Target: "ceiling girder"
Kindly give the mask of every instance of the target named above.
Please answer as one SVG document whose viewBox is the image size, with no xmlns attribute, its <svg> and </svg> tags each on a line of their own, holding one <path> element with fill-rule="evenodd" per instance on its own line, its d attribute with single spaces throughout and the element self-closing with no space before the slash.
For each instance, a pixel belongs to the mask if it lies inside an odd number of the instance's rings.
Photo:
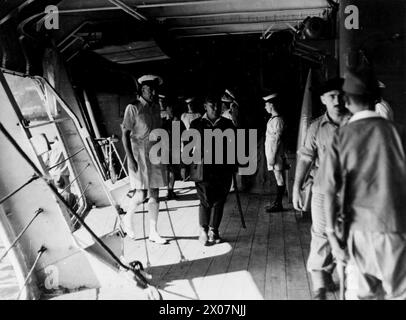
<svg viewBox="0 0 406 320">
<path fill-rule="evenodd" d="M 111 3 L 115 5 L 119 8 L 133 17 L 140 21 L 147 21 L 147 18 L 138 12 L 137 12 L 136 8 L 131 7 L 119 0 L 107 0 Z"/>
</svg>

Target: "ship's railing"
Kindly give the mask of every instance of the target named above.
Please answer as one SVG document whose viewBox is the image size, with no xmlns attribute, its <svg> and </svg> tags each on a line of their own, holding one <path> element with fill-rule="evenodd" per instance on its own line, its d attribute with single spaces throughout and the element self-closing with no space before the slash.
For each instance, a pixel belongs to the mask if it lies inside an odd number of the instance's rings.
<svg viewBox="0 0 406 320">
<path fill-rule="evenodd" d="M 127 159 L 126 155 L 122 161 L 115 144 L 120 140 L 115 135 L 105 138 L 96 138 L 94 139 L 99 145 L 102 151 L 104 159 L 104 164 L 106 172 L 106 176 L 110 179 L 113 184 L 122 177 L 122 173 L 124 172 L 125 177 L 129 177 L 125 167 L 125 163 Z M 117 159 L 119 163 L 120 170 L 118 175 L 116 169 L 115 159 Z"/>
<path fill-rule="evenodd" d="M 34 170 L 36 179 L 31 178 L 21 187 L 11 193 L 3 199 L 3 202 L 10 197 L 33 181 L 39 178 L 43 180 L 54 195 L 65 207 L 68 212 L 77 219 L 77 220 L 89 233 L 96 243 L 102 247 L 107 253 L 118 265 L 121 269 L 133 272 L 133 278 L 141 288 L 152 290 L 151 289 L 155 287 L 150 286 L 147 280 L 148 275 L 143 271 L 143 267 L 141 263 L 137 261 L 135 261 L 127 265 L 121 261 L 121 260 L 94 232 L 86 223 L 82 217 L 71 208 L 53 184 L 35 165 L 28 156 L 21 148 L 5 128 L 0 121 L 0 131 L 30 166 Z M 43 244 L 38 251 L 34 262 L 26 276 L 17 298 L 20 298 L 21 294 L 25 290 L 26 286 L 42 256 L 46 251 L 46 248 Z M 4 256 L 11 250 L 34 221 L 43 211 L 40 207 L 36 212 L 34 216 L 13 242 L 11 246 L 6 250 L 6 254 Z M 86 188 L 82 191 L 82 197 L 86 189 Z M 151 292 L 155 292 L 153 289 Z"/>
<path fill-rule="evenodd" d="M 7 195 L 0 200 L 0 205 L 3 203 L 32 182 L 38 179 L 40 177 L 36 174 L 35 174 L 23 184 Z M 90 166 L 89 162 L 69 183 L 60 193 L 62 195 L 67 192 L 74 182 L 78 180 L 78 179 Z M 79 208 L 80 202 L 85 196 L 86 192 L 91 185 L 90 181 L 81 192 L 81 193 L 77 198 L 75 202 L 71 208 L 72 210 L 76 210 Z M 77 151 L 73 154 L 56 164 L 49 168 L 49 170 L 59 166 L 64 163 L 68 161 L 86 149 L 83 147 Z M 21 232 L 17 240 L 23 235 L 27 228 L 24 228 L 23 232 Z M 74 219 L 72 219 L 72 225 L 76 225 Z M 6 250 L 6 254 L 4 256 L 9 252 Z M 1 261 L 3 257 L 1 257 L 0 260 Z M 31 220 L 30 224 L 33 222 Z"/>
<path fill-rule="evenodd" d="M 17 193 L 17 192 L 21 190 L 32 182 L 38 179 L 40 177 L 34 174 L 30 179 L 19 187 L 15 189 L 15 190 L 11 192 L 7 195 L 3 197 L 0 201 L 0 205 Z"/>
<path fill-rule="evenodd" d="M 90 167 L 90 166 L 89 162 L 70 182 L 60 193 L 62 194 L 66 192 L 67 192 L 74 182 L 84 173 L 86 169 Z"/>
<path fill-rule="evenodd" d="M 44 212 L 43 208 L 39 208 L 35 211 L 34 215 L 26 225 L 19 233 L 0 258 L 0 263 L 5 259 L 8 254 L 17 244 L 25 233 L 40 214 Z M 34 271 L 41 257 L 46 250 L 45 246 L 41 246 L 36 257 L 34 262 L 26 276 L 17 296 L 16 300 L 20 299 L 21 295 L 25 290 L 28 282 L 31 278 Z M 20 191 L 29 185 L 33 182 L 42 177 L 40 171 L 35 173 L 25 182 L 7 195 L 0 199 L 0 205 L 5 202 Z M 87 164 L 70 183 L 65 189 L 60 192 L 60 195 L 67 191 L 69 187 L 72 183 L 78 179 L 81 174 L 91 165 Z M 74 205 L 71 209 L 73 211 L 78 206 L 86 191 L 90 185 L 90 182 L 84 189 Z M 0 130 L 12 144 L 16 147 L 17 145 L 12 139 L 0 122 Z M 82 148 L 76 152 L 59 163 L 54 166 L 57 166 L 67 161 L 86 149 Z M 18 147 L 17 149 L 22 152 Z"/>
<path fill-rule="evenodd" d="M 39 215 L 40 214 L 44 211 L 42 210 L 44 209 L 40 208 L 36 210 L 35 214 L 31 220 L 29 222 L 21 231 L 15 239 L 11 244 L 5 251 L 4 253 L 0 258 L 0 262 L 5 258 L 12 248 L 14 248 L 17 243 L 28 229 L 30 226 Z"/>
<path fill-rule="evenodd" d="M 82 139 L 85 147 L 90 158 L 95 168 L 99 174 L 97 177 L 101 183 L 100 185 L 102 186 L 109 201 L 116 208 L 119 212 L 121 209 L 113 198 L 106 186 L 102 178 L 105 177 L 105 173 L 103 169 L 103 166 L 98 156 L 96 156 L 97 152 L 96 153 L 95 147 L 89 133 L 86 128 L 82 127 L 77 117 L 64 100 L 50 83 L 47 79 L 37 76 L 30 77 L 37 81 L 46 88 L 49 92 L 56 100 L 62 108 L 66 114 L 73 122 L 75 127 Z M 125 158 L 120 166 L 124 167 Z M 82 196 L 84 193 L 82 190 Z"/>
<path fill-rule="evenodd" d="M 56 164 L 48 168 L 48 170 L 51 170 L 59 166 L 72 158 L 84 150 L 85 150 L 85 147 L 84 147 L 80 149 L 68 157 Z"/>
</svg>

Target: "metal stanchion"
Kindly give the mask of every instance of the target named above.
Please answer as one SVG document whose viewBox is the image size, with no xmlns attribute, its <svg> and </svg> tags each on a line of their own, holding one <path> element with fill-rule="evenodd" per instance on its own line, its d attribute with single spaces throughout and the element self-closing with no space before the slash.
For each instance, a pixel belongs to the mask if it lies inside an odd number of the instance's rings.
<svg viewBox="0 0 406 320">
<path fill-rule="evenodd" d="M 26 277 L 22 287 L 19 292 L 17 296 L 16 300 L 20 300 L 19 299 L 23 291 L 26 286 L 29 279 L 30 279 L 35 268 L 38 263 L 38 262 L 42 255 L 47 249 L 43 246 L 42 245 L 38 252 L 37 256 L 29 272 Z"/>
<path fill-rule="evenodd" d="M 120 267 L 127 271 L 132 271 L 134 279 L 141 288 L 148 289 L 152 288 L 142 273 L 142 264 L 138 262 L 133 262 L 130 266 L 123 263 L 114 253 L 94 232 L 86 223 L 81 216 L 69 207 L 64 199 L 57 191 L 53 184 L 47 180 L 39 169 L 35 165 L 10 134 L 5 128 L 0 121 L 0 132 L 2 132 L 7 140 L 8 140 L 35 172 L 48 186 L 55 195 L 65 206 L 69 213 L 73 215 L 86 230 L 96 242 L 96 243 L 100 245 Z M 43 252 L 40 252 L 35 262 L 37 262 Z M 35 267 L 35 263 L 29 275 L 30 277 Z M 29 277 L 27 277 L 28 282 Z"/>
<path fill-rule="evenodd" d="M 127 159 L 127 155 L 125 155 L 124 160 L 123 160 L 121 169 L 119 173 L 118 177 L 120 177 L 123 170 L 124 170 L 125 173 L 128 178 L 128 173 L 125 169 L 125 164 Z"/>
<path fill-rule="evenodd" d="M 67 191 L 72 184 L 81 176 L 88 167 L 90 167 L 90 164 L 87 164 L 79 173 L 61 192 L 61 194 L 62 194 Z"/>
<path fill-rule="evenodd" d="M 38 175 L 34 174 L 29 180 L 12 192 L 6 196 L 4 197 L 0 200 L 0 204 L 1 204 L 11 197 L 19 191 L 25 187 L 32 182 L 38 179 L 39 177 Z"/>
<path fill-rule="evenodd" d="M 31 129 L 44 126 L 47 125 L 55 123 L 58 123 L 66 121 L 71 120 L 70 118 L 61 118 L 63 119 L 52 120 L 48 121 L 33 125 L 25 125 L 23 126 L 27 129 Z"/>
<path fill-rule="evenodd" d="M 86 186 L 85 188 L 78 199 L 77 200 L 72 209 L 73 210 L 75 210 L 77 205 L 78 205 L 80 201 L 83 197 L 85 194 L 85 193 L 91 184 L 90 181 Z"/>
<path fill-rule="evenodd" d="M 118 177 L 120 177 L 121 172 L 124 171 L 124 173 L 125 173 L 127 177 L 128 175 L 128 174 L 124 166 L 124 161 L 126 160 L 122 161 L 114 144 L 113 142 L 112 146 L 117 158 L 118 158 L 119 161 L 121 166 L 121 169 Z"/>
<path fill-rule="evenodd" d="M 75 156 L 79 153 L 83 151 L 84 149 L 85 151 L 85 147 L 83 147 L 80 149 L 72 155 L 68 157 L 60 162 L 49 168 L 47 169 L 50 170 L 62 164 Z"/>
<path fill-rule="evenodd" d="M 33 222 L 38 216 L 41 213 L 45 211 L 41 208 L 37 209 L 39 210 L 36 210 L 34 217 L 30 220 L 28 224 L 26 225 L 13 242 L 5 252 L 0 258 L 0 262 L 6 257 L 9 251 L 13 248 Z"/>
</svg>

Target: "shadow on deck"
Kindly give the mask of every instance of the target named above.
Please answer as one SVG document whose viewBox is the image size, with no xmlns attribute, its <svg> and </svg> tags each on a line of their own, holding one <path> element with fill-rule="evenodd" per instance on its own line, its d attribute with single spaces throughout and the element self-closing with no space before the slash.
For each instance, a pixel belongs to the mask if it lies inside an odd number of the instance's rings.
<svg viewBox="0 0 406 320">
<path fill-rule="evenodd" d="M 306 268 L 310 239 L 310 221 L 297 218 L 293 210 L 287 209 L 283 212 L 269 214 L 265 212 L 264 207 L 268 201 L 268 196 L 253 194 L 241 194 L 241 200 L 247 227 L 242 229 L 235 194 L 231 193 L 228 198 L 219 234 L 227 241 L 223 243 L 207 247 L 202 246 L 198 240 L 198 201 L 194 189 L 185 188 L 183 184 L 178 182 L 183 188 L 178 189 L 180 195 L 177 201 L 162 201 L 160 205 L 159 230 L 162 236 L 168 238 L 169 245 L 157 245 L 148 241 L 148 228 L 146 208 L 136 214 L 137 224 L 136 234 L 140 236 L 138 240 L 125 239 L 125 256 L 127 260 L 140 260 L 153 277 L 152 283 L 159 288 L 164 299 L 210 299 L 217 300 L 256 299 L 307 300 L 311 299 L 311 286 Z M 335 294 L 329 294 L 328 299 L 336 299 Z"/>
</svg>

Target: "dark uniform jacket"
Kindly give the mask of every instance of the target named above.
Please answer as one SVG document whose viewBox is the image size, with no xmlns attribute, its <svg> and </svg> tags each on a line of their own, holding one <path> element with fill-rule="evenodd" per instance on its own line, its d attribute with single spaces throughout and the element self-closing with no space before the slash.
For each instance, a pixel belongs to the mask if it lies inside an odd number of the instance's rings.
<svg viewBox="0 0 406 320">
<path fill-rule="evenodd" d="M 213 123 L 208 119 L 206 114 L 201 118 L 199 118 L 192 121 L 190 129 L 195 129 L 200 132 L 202 147 L 201 153 L 202 157 L 202 165 L 192 164 L 191 169 L 191 179 L 195 181 L 201 181 L 216 177 L 220 178 L 223 175 L 229 175 L 236 170 L 236 150 L 237 145 L 236 140 L 236 134 L 235 127 L 232 121 L 224 117 L 220 117 Z M 219 129 L 223 132 L 228 129 L 233 129 L 233 140 L 226 138 L 220 140 L 212 139 L 212 148 L 210 150 L 204 147 L 208 145 L 204 138 L 204 129 L 216 130 L 214 129 Z M 215 152 L 221 151 L 223 155 L 223 164 L 215 164 Z M 212 164 L 208 164 L 205 160 L 205 155 L 209 154 L 211 150 L 211 153 Z M 234 158 L 235 162 L 232 164 L 227 163 L 229 152 Z M 229 148 L 229 143 L 234 143 L 234 149 Z M 218 145 L 221 141 L 223 145 Z"/>
</svg>

